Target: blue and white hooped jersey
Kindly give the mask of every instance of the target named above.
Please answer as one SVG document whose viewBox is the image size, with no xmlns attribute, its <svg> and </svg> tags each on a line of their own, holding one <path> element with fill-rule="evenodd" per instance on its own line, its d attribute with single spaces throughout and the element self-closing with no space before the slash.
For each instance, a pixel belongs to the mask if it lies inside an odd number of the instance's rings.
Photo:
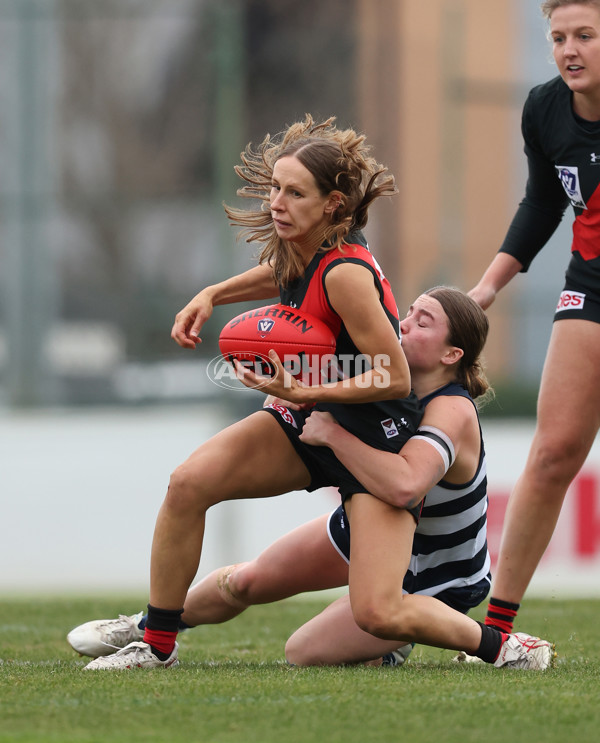
<svg viewBox="0 0 600 743">
<path fill-rule="evenodd" d="M 474 586 L 489 576 L 491 562 L 487 546 L 487 480 L 484 448 L 480 428 L 480 454 L 476 473 L 468 483 L 452 484 L 442 480 L 431 489 L 425 497 L 420 519 L 415 531 L 409 568 L 403 582 L 403 590 L 408 593 L 436 596 L 447 589 Z M 343 507 L 339 506 L 330 516 L 327 527 L 330 539 L 335 549 L 347 563 L 350 559 L 350 530 Z M 465 397 L 475 404 L 467 391 L 460 384 L 450 383 L 421 400 L 425 405 L 438 395 Z"/>
<path fill-rule="evenodd" d="M 468 483 L 454 484 L 442 480 L 431 489 L 425 497 L 421 517 L 414 536 L 410 565 L 403 586 L 407 592 L 428 595 L 435 595 L 449 588 L 473 585 L 488 575 L 491 561 L 488 550 L 486 521 L 488 501 L 487 494 L 487 478 L 484 445 L 480 430 L 480 455 L 476 473 Z M 425 407 L 434 397 L 442 395 L 466 397 L 475 404 L 469 394 L 461 385 L 452 382 L 421 401 Z"/>
</svg>

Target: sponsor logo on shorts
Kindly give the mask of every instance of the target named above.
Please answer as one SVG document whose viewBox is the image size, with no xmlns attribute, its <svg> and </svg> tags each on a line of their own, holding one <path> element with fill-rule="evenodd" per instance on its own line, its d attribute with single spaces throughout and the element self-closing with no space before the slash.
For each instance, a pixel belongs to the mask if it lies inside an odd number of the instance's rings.
<svg viewBox="0 0 600 743">
<path fill-rule="evenodd" d="M 272 409 L 279 413 L 285 422 L 292 425 L 296 429 L 298 428 L 297 424 L 294 418 L 290 412 L 288 408 L 276 403 L 272 403 L 264 407 L 267 408 Z"/>
<path fill-rule="evenodd" d="M 395 422 L 391 417 L 380 422 L 385 434 L 388 439 L 399 435 L 399 432 Z"/>
<path fill-rule="evenodd" d="M 566 310 L 581 310 L 583 309 L 586 296 L 584 293 L 566 290 L 561 293 L 556 309 L 556 313 Z"/>
</svg>

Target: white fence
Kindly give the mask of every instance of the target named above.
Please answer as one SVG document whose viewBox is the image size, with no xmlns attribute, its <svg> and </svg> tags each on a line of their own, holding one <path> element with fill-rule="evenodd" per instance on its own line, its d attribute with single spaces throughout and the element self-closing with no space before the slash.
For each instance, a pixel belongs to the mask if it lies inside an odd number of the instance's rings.
<svg viewBox="0 0 600 743">
<path fill-rule="evenodd" d="M 97 409 L 8 413 L 0 419 L 0 474 L 2 485 L 0 512 L 0 593 L 127 591 L 145 592 L 148 584 L 149 556 L 154 524 L 172 469 L 203 441 L 226 423 L 217 407 L 193 406 L 186 408 L 129 409 Z M 600 596 L 600 447 L 598 443 L 569 493 L 555 536 L 529 592 L 547 596 Z M 338 502 L 334 491 L 325 490 L 310 494 L 300 491 L 277 498 L 223 504 L 209 511 L 205 549 L 199 577 L 222 564 L 248 559 L 292 528 L 331 509 Z M 532 423 L 509 422 L 485 424 L 490 500 L 489 539 L 492 556 L 496 554 L 504 509 L 512 485 L 522 469 L 533 431 Z"/>
</svg>

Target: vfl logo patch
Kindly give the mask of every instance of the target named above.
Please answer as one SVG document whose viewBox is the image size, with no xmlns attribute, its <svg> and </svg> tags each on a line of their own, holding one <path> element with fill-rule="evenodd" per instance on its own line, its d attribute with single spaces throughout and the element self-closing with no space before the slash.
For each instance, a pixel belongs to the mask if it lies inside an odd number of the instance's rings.
<svg viewBox="0 0 600 743">
<path fill-rule="evenodd" d="M 388 439 L 399 435 L 398 429 L 393 419 L 390 418 L 383 420 L 380 422 L 385 434 Z"/>
<path fill-rule="evenodd" d="M 568 309 L 573 310 L 583 310 L 586 295 L 583 293 L 571 291 L 563 291 L 561 294 L 556 308 L 555 313 Z"/>
<path fill-rule="evenodd" d="M 268 319 L 262 319 L 258 320 L 257 327 L 259 334 L 264 338 L 273 328 L 275 324 L 275 320 L 266 318 Z"/>
<path fill-rule="evenodd" d="M 555 166 L 560 181 L 571 202 L 572 206 L 586 209 L 587 207 L 582 197 L 579 182 L 577 166 Z"/>
</svg>

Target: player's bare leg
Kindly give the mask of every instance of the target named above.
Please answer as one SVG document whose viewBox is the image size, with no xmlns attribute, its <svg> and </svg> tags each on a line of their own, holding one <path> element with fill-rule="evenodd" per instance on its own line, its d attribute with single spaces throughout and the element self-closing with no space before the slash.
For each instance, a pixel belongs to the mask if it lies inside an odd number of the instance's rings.
<svg viewBox="0 0 600 743">
<path fill-rule="evenodd" d="M 198 569 L 202 548 L 206 512 L 212 505 L 226 500 L 271 496 L 306 487 L 310 482 L 310 475 L 277 421 L 267 413 L 258 412 L 222 431 L 194 452 L 172 475 L 167 494 L 158 516 L 152 548 L 150 601 L 143 642 L 133 642 L 111 655 L 95 658 L 84 670 L 118 670 L 135 667 L 153 668 L 177 666 L 178 645 L 175 640 L 187 591 Z"/>
<path fill-rule="evenodd" d="M 302 666 L 352 664 L 380 660 L 383 656 L 396 651 L 401 643 L 395 641 L 379 639 L 359 628 L 354 618 L 348 594 L 336 600 L 323 611 L 299 628 L 288 640 L 285 651 L 286 659 L 292 664 Z"/>
<path fill-rule="evenodd" d="M 301 526 L 280 538 L 262 552 L 255 560 L 237 565 L 232 565 L 215 570 L 190 589 L 184 605 L 183 621 L 190 626 L 224 622 L 238 615 L 251 605 L 270 603 L 308 591 L 315 591 L 347 585 L 348 577 L 348 566 L 333 547 L 326 532 L 327 514 Z"/>
<path fill-rule="evenodd" d="M 382 639 L 420 643 L 437 647 L 464 650 L 474 654 L 479 648 L 482 632 L 477 622 L 432 597 L 402 594 L 402 583 L 409 564 L 414 533 L 416 526 L 413 516 L 406 510 L 395 508 L 367 494 L 359 493 L 354 495 L 347 506 L 352 532 L 349 580 L 351 605 L 355 620 L 361 629 Z"/>
<path fill-rule="evenodd" d="M 225 622 L 237 616 L 250 606 L 272 602 L 307 591 L 315 591 L 347 585 L 348 577 L 348 565 L 329 541 L 326 525 L 330 515 L 323 515 L 293 530 L 276 541 L 252 561 L 218 568 L 205 577 L 189 590 L 181 619 L 187 627 Z M 68 635 L 68 641 L 77 652 L 94 658 L 114 653 L 130 643 L 142 641 L 146 618 L 141 610 L 138 614 L 110 619 L 92 620 L 76 627 Z"/>
<path fill-rule="evenodd" d="M 538 564 L 552 537 L 568 487 L 585 461 L 600 425 L 600 388 L 597 371 L 600 366 L 600 326 L 591 322 L 575 320 L 562 320 L 554 324 L 542 378 L 538 402 L 537 427 L 525 469 L 515 486 L 510 498 L 505 518 L 498 562 L 494 575 L 491 596 L 508 602 L 520 603 Z"/>
<path fill-rule="evenodd" d="M 176 609 L 183 606 L 188 589 L 198 569 L 202 547 L 206 512 L 212 505 L 228 500 L 272 496 L 307 487 L 311 477 L 278 422 L 268 413 L 258 412 L 223 430 L 194 452 L 171 476 L 168 492 L 157 519 L 152 547 L 150 604 L 165 609 Z"/>
</svg>

